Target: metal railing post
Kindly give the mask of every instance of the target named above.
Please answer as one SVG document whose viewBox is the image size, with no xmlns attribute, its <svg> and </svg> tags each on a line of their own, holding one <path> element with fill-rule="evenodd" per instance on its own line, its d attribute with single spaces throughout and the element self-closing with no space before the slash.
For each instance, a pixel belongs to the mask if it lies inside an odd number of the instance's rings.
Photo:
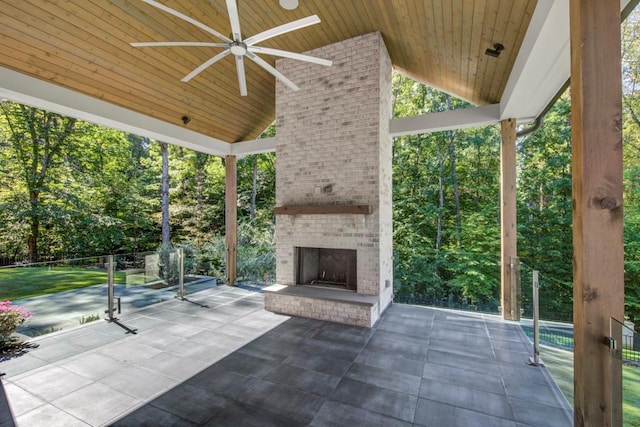
<svg viewBox="0 0 640 427">
<path fill-rule="evenodd" d="M 519 321 L 521 316 L 520 309 L 520 276 L 519 259 L 516 257 L 511 257 L 510 264 L 510 268 L 511 272 L 510 276 L 511 288 L 511 320 L 515 321 Z"/>
<path fill-rule="evenodd" d="M 539 357 L 540 355 L 539 330 L 539 277 L 538 279 L 539 274 L 538 270 L 533 270 L 532 274 L 533 302 L 533 333 L 534 337 L 533 348 L 533 357 L 529 364 L 538 366 L 541 365 Z"/>
<path fill-rule="evenodd" d="M 107 292 L 108 302 L 107 313 L 109 322 L 114 320 L 114 313 L 115 309 L 114 304 L 114 270 L 113 255 L 107 255 L 107 271 L 108 285 Z"/>
<path fill-rule="evenodd" d="M 179 287 L 178 296 L 180 299 L 184 299 L 184 252 L 183 248 L 178 248 L 177 253 L 178 258 L 179 274 Z"/>
</svg>

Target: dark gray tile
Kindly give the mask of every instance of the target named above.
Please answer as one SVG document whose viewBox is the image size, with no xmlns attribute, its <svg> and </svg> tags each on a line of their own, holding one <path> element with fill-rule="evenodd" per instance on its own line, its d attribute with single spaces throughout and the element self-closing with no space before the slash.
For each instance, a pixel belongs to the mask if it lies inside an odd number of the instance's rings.
<svg viewBox="0 0 640 427">
<path fill-rule="evenodd" d="M 380 338 L 375 334 L 370 340 L 365 348 L 371 351 L 392 354 L 400 354 L 407 358 L 415 360 L 423 360 L 427 352 L 427 347 L 424 345 L 413 344 L 413 343 L 403 341 L 401 336 L 399 336 L 394 339 L 390 337 Z"/>
<path fill-rule="evenodd" d="M 568 410 L 556 407 L 549 406 L 536 402 L 526 400 L 510 399 L 511 406 L 512 406 L 515 418 L 519 422 L 532 426 L 549 427 L 568 427 L 573 425 L 573 414 Z"/>
<path fill-rule="evenodd" d="M 239 400 L 250 393 L 257 379 L 245 376 L 236 372 L 229 371 L 221 367 L 216 364 L 208 368 L 186 381 L 185 383 L 205 389 L 235 400 Z"/>
<path fill-rule="evenodd" d="M 516 423 L 512 420 L 508 420 L 501 418 L 442 403 L 432 401 L 420 398 L 418 401 L 414 423 L 414 425 L 430 427 L 435 426 L 460 427 L 516 427 Z"/>
<path fill-rule="evenodd" d="M 300 422 L 268 410 L 263 407 L 258 407 L 246 404 L 236 404 L 221 411 L 205 425 L 208 427 L 229 426 L 238 427 L 301 427 L 309 424 Z"/>
<path fill-rule="evenodd" d="M 532 355 L 531 353 L 518 351 L 511 351 L 507 349 L 495 349 L 496 360 L 502 362 L 521 366 L 526 363 Z"/>
<path fill-rule="evenodd" d="M 279 364 L 279 361 L 273 361 L 273 360 L 255 356 L 241 351 L 237 351 L 221 360 L 217 364 L 218 367 L 227 370 L 237 372 L 245 376 L 262 377 L 270 372 L 273 368 Z"/>
<path fill-rule="evenodd" d="M 424 366 L 423 377 L 427 380 L 437 381 L 441 383 L 453 384 L 466 387 L 498 394 L 506 394 L 502 380 L 499 376 L 487 375 L 467 370 L 463 370 L 457 367 L 453 367 L 429 363 L 427 362 Z"/>
<path fill-rule="evenodd" d="M 428 337 L 431 331 L 430 323 L 426 322 L 420 322 L 420 326 L 409 326 L 403 323 L 391 321 L 391 317 L 380 322 L 376 329 L 379 331 L 384 331 L 406 335 L 411 336 L 423 337 L 424 338 Z"/>
<path fill-rule="evenodd" d="M 416 396 L 402 393 L 357 381 L 346 378 L 344 378 L 338 385 L 335 391 L 330 395 L 330 399 L 370 411 L 409 422 L 413 421 L 417 400 Z"/>
<path fill-rule="evenodd" d="M 558 399 L 561 396 L 557 396 L 550 392 L 551 388 L 549 384 L 545 384 L 534 382 L 525 383 L 515 378 L 506 378 L 504 379 L 507 396 L 510 398 L 514 398 L 537 403 L 552 407 L 563 408 L 565 403 Z"/>
<path fill-rule="evenodd" d="M 461 407 L 474 411 L 501 418 L 513 420 L 513 414 L 506 395 L 495 394 L 480 390 L 432 380 L 424 379 L 420 391 L 420 397 L 454 406 Z"/>
<path fill-rule="evenodd" d="M 426 360 L 431 363 L 453 367 L 463 370 L 467 370 L 475 372 L 498 376 L 500 373 L 499 365 L 493 360 L 488 360 L 459 353 L 435 350 L 429 350 L 427 354 Z M 473 351 L 473 349 L 468 349 L 468 351 Z"/>
<path fill-rule="evenodd" d="M 359 329 L 354 332 L 353 329 L 332 327 L 331 328 L 327 327 L 317 332 L 313 337 L 316 340 L 338 343 L 342 343 L 363 346 L 367 343 L 373 333 L 373 330 L 366 330 L 367 333 L 358 333 Z"/>
<path fill-rule="evenodd" d="M 456 333 L 465 334 L 488 337 L 488 333 L 485 327 L 484 323 L 480 324 L 461 324 L 438 321 L 433 322 L 433 332 L 441 331 L 447 334 Z"/>
<path fill-rule="evenodd" d="M 365 349 L 356 357 L 355 362 L 362 364 L 381 368 L 396 372 L 417 376 L 421 376 L 423 371 L 424 360 L 409 359 L 400 354 L 394 353 L 385 353 L 378 351 L 372 351 L 368 349 Z"/>
<path fill-rule="evenodd" d="M 400 334 L 396 332 L 392 332 L 381 330 L 376 330 L 375 335 L 376 339 L 382 339 L 394 341 L 400 341 L 421 346 L 428 346 L 429 341 L 429 337 L 416 336 L 412 335 Z"/>
<path fill-rule="evenodd" d="M 422 380 L 421 376 L 415 376 L 387 370 L 380 368 L 354 363 L 347 373 L 345 377 L 355 380 L 407 394 L 417 395 L 420 389 Z"/>
<path fill-rule="evenodd" d="M 312 339 L 308 339 L 298 347 L 298 350 L 304 351 L 310 353 L 320 354 L 321 355 L 349 361 L 353 361 L 357 356 L 362 347 L 358 346 L 349 345 L 342 343 L 334 343 L 325 341 L 321 341 Z"/>
<path fill-rule="evenodd" d="M 333 376 L 343 376 L 351 366 L 352 362 L 347 360 L 301 351 L 296 351 L 288 356 L 283 363 L 292 365 L 315 371 L 321 373 Z"/>
<path fill-rule="evenodd" d="M 186 383 L 184 383 L 174 388 L 152 401 L 151 405 L 163 410 L 176 416 L 196 424 L 203 424 L 207 422 L 223 409 L 229 406 L 232 402 L 228 398 L 205 389 Z"/>
<path fill-rule="evenodd" d="M 326 401 L 312 421 L 311 426 L 316 427 L 333 427 L 356 426 L 379 427 L 411 427 L 411 423 L 400 420 L 338 402 L 332 401 Z"/>
<path fill-rule="evenodd" d="M 263 379 L 283 385 L 301 390 L 309 393 L 313 393 L 322 396 L 326 396 L 334 390 L 341 378 L 336 376 L 332 376 L 284 363 L 279 365 L 269 372 Z"/>
<path fill-rule="evenodd" d="M 251 405 L 266 408 L 270 411 L 302 423 L 309 424 L 326 399 L 325 398 L 264 380 L 256 380 L 250 391 L 244 396 L 240 397 L 241 402 Z"/>
<path fill-rule="evenodd" d="M 173 414 L 151 405 L 146 405 L 141 408 L 128 415 L 112 424 L 113 427 L 155 427 L 159 426 L 168 427 L 194 427 L 199 425 L 188 421 Z"/>
</svg>

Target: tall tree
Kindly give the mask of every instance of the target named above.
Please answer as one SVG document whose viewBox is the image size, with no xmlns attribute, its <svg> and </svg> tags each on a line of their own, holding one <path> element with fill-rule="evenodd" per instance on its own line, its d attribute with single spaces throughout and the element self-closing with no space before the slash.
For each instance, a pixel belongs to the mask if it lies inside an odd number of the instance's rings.
<svg viewBox="0 0 640 427">
<path fill-rule="evenodd" d="M 1 101 L 0 104 L 9 133 L 9 142 L 12 150 L 21 169 L 22 178 L 26 188 L 29 204 L 29 209 L 27 214 L 30 230 L 28 237 L 28 249 L 29 259 L 33 262 L 37 262 L 39 251 L 38 244 L 40 236 L 43 213 L 41 207 L 41 195 L 46 192 L 51 181 L 51 171 L 57 167 L 63 160 L 67 152 L 71 150 L 73 135 L 76 123 L 76 119 L 71 118 L 7 101 Z"/>
<path fill-rule="evenodd" d="M 166 246 L 170 245 L 171 241 L 169 221 L 169 183 L 170 179 L 169 172 L 169 148 L 167 143 L 160 142 L 160 146 L 162 157 L 161 195 L 161 207 L 162 217 L 161 222 L 162 244 Z"/>
</svg>

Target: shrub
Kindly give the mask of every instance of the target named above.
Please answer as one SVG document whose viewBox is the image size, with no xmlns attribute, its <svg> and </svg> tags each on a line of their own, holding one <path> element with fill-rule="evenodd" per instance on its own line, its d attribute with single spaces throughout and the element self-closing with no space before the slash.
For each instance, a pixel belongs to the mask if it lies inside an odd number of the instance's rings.
<svg viewBox="0 0 640 427">
<path fill-rule="evenodd" d="M 31 317 L 33 313 L 24 311 L 24 307 L 12 305 L 10 301 L 0 301 L 0 348 L 7 344 L 12 342 L 11 334 L 30 317 Z"/>
</svg>

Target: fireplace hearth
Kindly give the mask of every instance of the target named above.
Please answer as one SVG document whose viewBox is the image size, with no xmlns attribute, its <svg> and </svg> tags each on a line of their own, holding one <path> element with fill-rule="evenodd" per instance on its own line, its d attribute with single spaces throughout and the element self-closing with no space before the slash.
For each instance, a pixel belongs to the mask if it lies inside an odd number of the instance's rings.
<svg viewBox="0 0 640 427">
<path fill-rule="evenodd" d="M 295 253 L 296 259 L 296 284 L 301 285 L 317 286 L 354 291 L 357 291 L 357 251 L 349 249 L 296 247 Z"/>
</svg>

